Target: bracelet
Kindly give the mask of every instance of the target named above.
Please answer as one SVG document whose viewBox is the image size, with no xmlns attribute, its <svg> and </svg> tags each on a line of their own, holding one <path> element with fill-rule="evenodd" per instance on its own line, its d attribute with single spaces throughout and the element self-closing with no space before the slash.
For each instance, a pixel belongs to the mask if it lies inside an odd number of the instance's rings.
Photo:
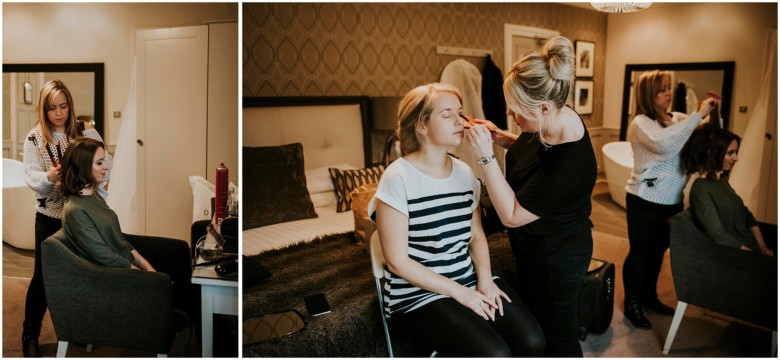
<svg viewBox="0 0 780 360">
<path fill-rule="evenodd" d="M 491 154 L 490 156 L 483 157 L 477 160 L 478 164 L 482 166 L 483 166 L 489 163 L 496 158 L 495 154 Z"/>
</svg>

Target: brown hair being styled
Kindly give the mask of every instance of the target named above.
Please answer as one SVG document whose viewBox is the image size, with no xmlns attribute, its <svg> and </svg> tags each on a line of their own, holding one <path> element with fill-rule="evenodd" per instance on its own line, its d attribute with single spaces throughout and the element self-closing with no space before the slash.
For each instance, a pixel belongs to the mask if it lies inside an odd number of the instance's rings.
<svg viewBox="0 0 780 360">
<path fill-rule="evenodd" d="M 69 111 L 68 118 L 65 124 L 65 133 L 68 139 L 74 139 L 83 135 L 81 131 L 77 126 L 76 117 L 74 109 L 73 99 L 70 92 L 66 86 L 61 80 L 56 79 L 48 81 L 44 84 L 40 92 L 38 107 L 38 118 L 35 126 L 40 126 L 41 132 L 43 139 L 44 145 L 50 144 L 52 140 L 52 135 L 54 128 L 48 118 L 48 111 L 54 98 L 61 93 L 65 95 Z"/>
<path fill-rule="evenodd" d="M 408 92 L 400 101 L 397 115 L 398 119 L 397 135 L 400 142 L 401 152 L 403 156 L 420 150 L 422 145 L 422 138 L 418 130 L 421 127 L 427 125 L 434 107 L 434 102 L 441 93 L 451 93 L 457 96 L 459 101 L 462 103 L 462 97 L 458 89 L 454 86 L 446 84 L 436 83 L 422 85 L 417 87 Z"/>
<path fill-rule="evenodd" d="M 62 177 L 61 187 L 64 197 L 68 197 L 72 195 L 79 196 L 80 191 L 87 187 L 96 188 L 99 183 L 103 179 L 95 179 L 92 170 L 94 158 L 98 148 L 105 148 L 102 142 L 86 137 L 79 137 L 72 141 L 67 148 L 63 156 L 61 173 Z"/>
<path fill-rule="evenodd" d="M 667 110 L 661 108 L 655 101 L 656 95 L 664 90 L 663 83 L 664 79 L 671 79 L 671 73 L 668 71 L 653 70 L 641 74 L 635 87 L 635 96 L 636 108 L 634 116 L 639 115 L 645 115 L 655 120 L 659 120 L 663 119 L 663 113 Z"/>
<path fill-rule="evenodd" d="M 546 126 L 538 106 L 545 102 L 551 102 L 557 109 L 561 109 L 572 101 L 575 67 L 574 63 L 575 57 L 571 41 L 564 37 L 558 36 L 549 40 L 545 45 L 541 53 L 536 51 L 529 52 L 513 65 L 506 75 L 503 84 L 504 96 L 510 110 L 530 120 L 538 121 L 540 140 L 546 145 L 544 139 Z"/>
<path fill-rule="evenodd" d="M 738 148 L 741 142 L 741 138 L 737 135 L 727 130 L 717 128 L 704 124 L 695 130 L 684 146 L 681 152 L 681 157 L 683 169 L 686 174 L 691 174 L 700 173 L 705 177 L 709 179 L 713 179 L 717 178 L 717 174 L 723 170 L 723 162 L 729 147 L 732 142 L 736 140 Z M 728 177 L 730 171 L 726 171 L 721 174 L 722 178 Z"/>
</svg>

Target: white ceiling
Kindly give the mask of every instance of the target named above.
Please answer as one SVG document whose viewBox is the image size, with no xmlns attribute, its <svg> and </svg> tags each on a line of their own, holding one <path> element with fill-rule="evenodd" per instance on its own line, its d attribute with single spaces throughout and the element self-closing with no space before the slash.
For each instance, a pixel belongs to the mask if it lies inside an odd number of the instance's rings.
<svg viewBox="0 0 780 360">
<path fill-rule="evenodd" d="M 561 4 L 577 7 L 597 11 L 592 7 L 590 2 L 565 2 Z"/>
<path fill-rule="evenodd" d="M 582 8 L 594 11 L 598 11 L 591 6 L 591 2 L 563 2 L 560 4 Z M 672 2 L 653 2 L 651 6 L 656 8 L 661 7 L 663 7 L 672 6 L 676 4 Z"/>
</svg>

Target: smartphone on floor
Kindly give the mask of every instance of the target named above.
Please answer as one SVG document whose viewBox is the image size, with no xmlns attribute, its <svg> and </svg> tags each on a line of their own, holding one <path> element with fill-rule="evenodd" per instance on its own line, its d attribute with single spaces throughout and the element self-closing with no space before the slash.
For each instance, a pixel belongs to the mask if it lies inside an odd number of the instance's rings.
<svg viewBox="0 0 780 360">
<path fill-rule="evenodd" d="M 317 294 L 311 295 L 304 297 L 304 301 L 308 312 L 311 316 L 318 316 L 332 312 L 330 308 L 324 293 L 319 293 Z"/>
</svg>

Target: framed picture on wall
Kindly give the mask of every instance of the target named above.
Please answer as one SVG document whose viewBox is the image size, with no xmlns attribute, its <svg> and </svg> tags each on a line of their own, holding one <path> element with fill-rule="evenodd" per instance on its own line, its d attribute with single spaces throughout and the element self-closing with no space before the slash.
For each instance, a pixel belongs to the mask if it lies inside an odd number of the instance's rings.
<svg viewBox="0 0 780 360">
<path fill-rule="evenodd" d="M 593 77 L 594 62 L 595 43 L 586 41 L 581 41 L 577 40 L 575 44 L 576 61 L 575 62 L 575 75 L 578 77 Z"/>
<path fill-rule="evenodd" d="M 587 115 L 592 114 L 593 102 L 593 81 L 575 80 L 575 111 L 581 115 Z"/>
</svg>

